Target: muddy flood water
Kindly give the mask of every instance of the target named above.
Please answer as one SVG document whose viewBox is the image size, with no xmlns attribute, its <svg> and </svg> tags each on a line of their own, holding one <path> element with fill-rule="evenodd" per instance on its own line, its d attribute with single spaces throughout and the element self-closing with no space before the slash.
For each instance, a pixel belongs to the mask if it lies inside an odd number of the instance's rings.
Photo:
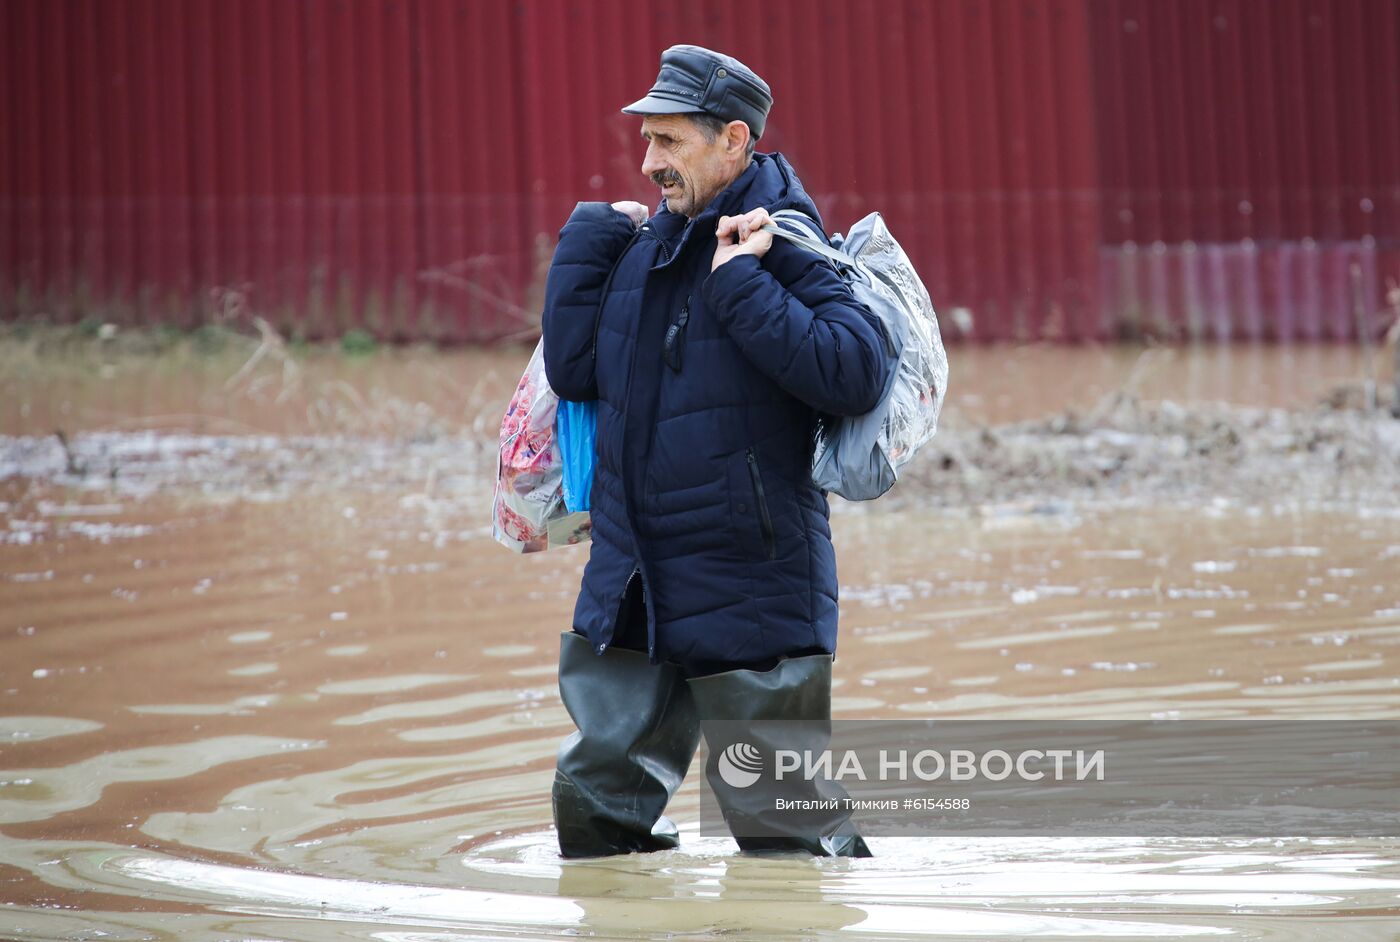
<svg viewBox="0 0 1400 942">
<path fill-rule="evenodd" d="M 678 851 L 569 862 L 557 857 L 548 799 L 555 748 L 571 728 L 554 680 L 559 632 L 567 629 L 586 547 L 518 557 L 491 541 L 488 523 L 494 425 L 528 352 L 379 355 L 362 362 L 261 363 L 240 375 L 241 359 L 176 362 L 97 358 L 68 366 L 17 356 L 0 369 L 0 852 L 0 939 L 444 941 L 519 938 L 1400 940 L 1400 840 L 1317 839 L 873 837 L 871 860 L 741 856 L 730 839 L 700 836 L 696 766 L 670 809 L 683 831 Z M 936 475 L 894 501 L 833 508 L 843 610 L 834 707 L 837 718 L 1078 719 L 1400 719 L 1400 509 L 1393 493 L 1334 495 L 1185 490 L 1147 500 L 1027 491 L 965 507 L 936 499 Z M 1135 352 L 953 350 L 948 434 L 1086 410 L 1129 382 L 1144 399 L 1306 411 L 1332 387 L 1363 374 L 1354 350 L 1250 350 L 1173 354 L 1144 372 Z M 1368 430 L 1381 456 L 1391 432 Z"/>
</svg>

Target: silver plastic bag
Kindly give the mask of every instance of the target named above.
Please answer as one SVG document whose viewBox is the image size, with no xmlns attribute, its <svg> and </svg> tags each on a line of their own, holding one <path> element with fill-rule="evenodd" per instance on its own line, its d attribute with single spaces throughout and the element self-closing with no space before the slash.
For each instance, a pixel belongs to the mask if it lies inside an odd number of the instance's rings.
<svg viewBox="0 0 1400 942">
<path fill-rule="evenodd" d="M 879 213 L 871 213 L 853 226 L 848 236 L 831 247 L 807 232 L 816 223 L 800 211 L 782 210 L 772 215 L 777 224 L 765 229 L 831 260 L 858 298 L 879 317 L 899 360 L 875 409 L 863 416 L 839 418 L 818 441 L 813 457 L 812 479 L 819 487 L 850 500 L 868 500 L 881 496 L 895 483 L 899 471 L 935 433 L 947 387 L 948 366 L 936 315 L 927 291 L 901 247 L 889 231 Z"/>
</svg>

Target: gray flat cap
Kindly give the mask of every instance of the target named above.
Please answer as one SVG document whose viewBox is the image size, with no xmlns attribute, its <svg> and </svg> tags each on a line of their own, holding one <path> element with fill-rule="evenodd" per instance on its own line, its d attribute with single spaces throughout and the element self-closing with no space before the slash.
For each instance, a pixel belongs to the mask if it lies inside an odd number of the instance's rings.
<svg viewBox="0 0 1400 942">
<path fill-rule="evenodd" d="M 693 45 L 675 45 L 662 53 L 660 73 L 648 95 L 622 109 L 625 114 L 654 114 L 708 113 L 725 121 L 740 120 L 746 122 L 755 140 L 762 136 L 773 100 L 769 86 L 750 69 L 732 57 Z"/>
</svg>

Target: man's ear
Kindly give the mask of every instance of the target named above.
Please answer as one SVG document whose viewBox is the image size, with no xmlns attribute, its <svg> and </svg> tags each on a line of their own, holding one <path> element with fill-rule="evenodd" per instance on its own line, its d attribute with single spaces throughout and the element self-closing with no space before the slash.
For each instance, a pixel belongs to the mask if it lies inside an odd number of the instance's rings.
<svg viewBox="0 0 1400 942">
<path fill-rule="evenodd" d="M 730 156 L 742 156 L 746 149 L 750 136 L 750 130 L 747 124 L 739 119 L 728 123 L 725 128 L 726 142 L 726 153 Z"/>
</svg>

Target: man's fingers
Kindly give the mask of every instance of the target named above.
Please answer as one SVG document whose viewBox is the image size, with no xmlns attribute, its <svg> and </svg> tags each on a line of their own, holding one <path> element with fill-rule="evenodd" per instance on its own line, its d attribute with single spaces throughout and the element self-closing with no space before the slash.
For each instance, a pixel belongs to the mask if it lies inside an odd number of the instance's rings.
<svg viewBox="0 0 1400 942">
<path fill-rule="evenodd" d="M 611 204 L 613 209 L 629 217 L 635 226 L 643 225 L 648 217 L 649 211 L 646 206 L 635 201 L 620 201 Z"/>
<path fill-rule="evenodd" d="M 740 232 L 740 217 L 724 216 L 720 221 L 716 231 L 716 235 L 721 244 L 733 244 L 735 240 L 735 235 Z M 743 241 L 741 236 L 738 241 Z"/>
<path fill-rule="evenodd" d="M 736 241 L 741 244 L 745 243 L 753 236 L 761 231 L 762 226 L 770 222 L 771 218 L 766 209 L 760 207 L 742 215 L 721 217 L 716 230 L 716 235 L 722 244 L 732 244 Z"/>
<path fill-rule="evenodd" d="M 766 209 L 759 207 L 744 214 L 740 219 L 739 228 L 741 235 L 740 242 L 746 242 L 749 237 L 759 232 L 765 224 L 769 223 L 771 219 Z"/>
<path fill-rule="evenodd" d="M 771 235 L 762 231 L 762 226 L 772 220 L 765 209 L 759 208 L 742 215 L 721 217 L 716 230 L 717 246 L 724 247 L 737 245 L 744 246 L 740 254 L 752 254 L 761 258 L 771 245 L 772 239 Z"/>
</svg>

